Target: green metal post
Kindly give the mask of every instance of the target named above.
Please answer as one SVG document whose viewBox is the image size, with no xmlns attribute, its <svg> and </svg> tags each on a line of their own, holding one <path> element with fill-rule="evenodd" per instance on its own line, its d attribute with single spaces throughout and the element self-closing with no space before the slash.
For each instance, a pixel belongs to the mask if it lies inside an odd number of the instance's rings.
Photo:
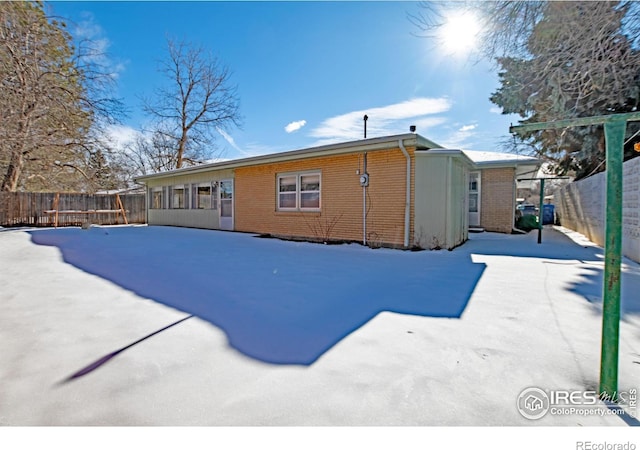
<svg viewBox="0 0 640 450">
<path fill-rule="evenodd" d="M 605 236 L 605 262 L 603 290 L 603 316 L 601 362 L 599 393 L 601 397 L 613 401 L 617 400 L 618 379 L 620 300 L 621 249 L 622 245 L 621 227 L 622 221 L 622 184 L 623 162 L 623 146 L 626 127 L 626 120 L 622 118 L 608 121 L 604 124 L 606 144 L 606 201 Z"/>
<path fill-rule="evenodd" d="M 544 196 L 545 180 L 546 179 L 542 178 L 540 188 L 540 201 L 538 219 L 538 239 L 536 243 L 541 244 L 542 240 L 543 220 L 543 208 Z"/>
<path fill-rule="evenodd" d="M 606 144 L 606 177 L 605 260 L 603 287 L 603 318 L 599 393 L 602 398 L 616 401 L 618 384 L 619 336 L 622 245 L 622 184 L 624 139 L 627 121 L 640 121 L 640 112 L 628 113 L 563 120 L 510 127 L 510 132 L 527 132 L 539 130 L 604 124 Z"/>
</svg>

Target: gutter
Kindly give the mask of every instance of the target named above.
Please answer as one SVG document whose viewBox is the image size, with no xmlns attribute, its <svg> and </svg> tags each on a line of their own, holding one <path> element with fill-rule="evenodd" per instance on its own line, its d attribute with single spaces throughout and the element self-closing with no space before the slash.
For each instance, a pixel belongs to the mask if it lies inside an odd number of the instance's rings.
<svg viewBox="0 0 640 450">
<path fill-rule="evenodd" d="M 407 151 L 403 143 L 403 139 L 399 139 L 398 143 L 400 148 L 406 159 L 406 187 L 405 210 L 404 239 L 404 247 L 409 248 L 410 217 L 411 185 L 411 161 L 410 156 Z"/>
</svg>

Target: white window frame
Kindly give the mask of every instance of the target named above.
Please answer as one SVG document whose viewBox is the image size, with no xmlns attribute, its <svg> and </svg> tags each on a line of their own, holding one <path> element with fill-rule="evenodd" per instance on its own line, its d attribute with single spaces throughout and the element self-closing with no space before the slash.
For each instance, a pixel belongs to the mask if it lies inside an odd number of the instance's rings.
<svg viewBox="0 0 640 450">
<path fill-rule="evenodd" d="M 174 185 L 170 187 L 170 209 L 188 209 L 187 206 L 188 197 L 187 194 L 188 187 L 183 184 L 181 185 Z M 182 190 L 182 206 L 175 205 L 175 190 Z"/>
<path fill-rule="evenodd" d="M 299 204 L 297 198 L 298 197 L 299 183 L 298 177 L 294 174 L 282 174 L 277 176 L 276 193 L 277 191 L 277 209 L 280 211 L 296 211 Z M 295 178 L 295 191 L 286 191 L 280 192 L 281 180 L 285 178 Z M 294 199 L 294 206 L 292 207 L 281 206 L 281 195 L 292 196 Z"/>
<path fill-rule="evenodd" d="M 211 192 L 212 198 L 211 209 L 214 210 L 218 210 L 220 201 L 219 196 L 220 196 L 219 189 L 219 181 L 216 180 L 211 182 Z"/>
<path fill-rule="evenodd" d="M 218 199 L 217 198 L 217 182 L 212 182 L 196 183 L 193 185 L 192 204 L 193 209 L 204 210 L 217 210 Z M 200 202 L 199 187 L 209 187 L 209 207 L 201 207 Z"/>
<path fill-rule="evenodd" d="M 164 190 L 162 186 L 158 187 L 154 187 L 150 189 L 151 193 L 150 205 L 150 209 L 165 209 L 164 194 Z M 159 193 L 160 197 L 160 202 L 159 206 L 156 207 L 154 203 L 154 198 L 157 193 Z"/>
<path fill-rule="evenodd" d="M 302 212 L 316 212 L 321 210 L 322 204 L 322 176 L 321 171 L 316 170 L 312 171 L 294 172 L 277 174 L 276 181 L 277 210 L 285 212 L 293 212 L 297 211 Z M 306 176 L 317 176 L 319 185 L 317 191 L 302 191 L 302 177 Z M 301 197 L 303 193 L 317 193 L 318 195 L 318 207 L 301 207 Z M 281 179 L 286 178 L 293 178 L 294 176 L 296 180 L 296 186 L 295 191 L 286 192 L 281 192 L 280 189 Z M 295 207 L 285 207 L 281 206 L 281 196 L 282 194 L 295 196 Z"/>
</svg>

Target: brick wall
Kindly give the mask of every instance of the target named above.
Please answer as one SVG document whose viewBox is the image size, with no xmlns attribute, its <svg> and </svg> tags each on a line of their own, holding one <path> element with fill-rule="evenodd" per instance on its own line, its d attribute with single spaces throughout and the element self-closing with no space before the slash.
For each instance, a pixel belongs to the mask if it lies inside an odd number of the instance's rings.
<svg viewBox="0 0 640 450">
<path fill-rule="evenodd" d="M 480 226 L 488 231 L 507 233 L 511 233 L 514 223 L 514 191 L 515 187 L 514 182 L 515 168 L 496 168 L 494 169 L 485 169 L 481 171 L 481 211 Z"/>
<path fill-rule="evenodd" d="M 363 192 L 356 170 L 363 171 L 363 153 L 303 159 L 302 160 L 237 168 L 235 172 L 235 230 L 290 237 L 313 238 L 323 240 L 330 239 L 362 241 L 363 237 Z M 373 244 L 402 246 L 404 235 L 404 215 L 406 180 L 406 159 L 398 147 L 397 149 L 368 152 L 367 170 L 370 176 L 370 184 L 367 190 L 367 240 Z M 277 211 L 277 175 L 283 173 L 314 170 L 321 171 L 321 212 L 287 212 Z M 407 149 L 410 153 L 413 160 L 413 149 Z"/>
</svg>

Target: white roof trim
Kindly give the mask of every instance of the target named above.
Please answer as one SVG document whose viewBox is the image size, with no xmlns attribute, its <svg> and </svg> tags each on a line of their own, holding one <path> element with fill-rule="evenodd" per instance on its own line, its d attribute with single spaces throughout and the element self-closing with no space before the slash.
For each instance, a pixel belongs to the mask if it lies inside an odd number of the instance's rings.
<svg viewBox="0 0 640 450">
<path fill-rule="evenodd" d="M 329 155 L 389 149 L 391 145 L 396 145 L 401 139 L 405 146 L 414 147 L 418 149 L 441 148 L 441 146 L 417 134 L 410 133 L 406 134 L 389 136 L 346 142 L 277 153 L 199 165 L 170 171 L 136 177 L 135 182 L 142 182 L 152 179 L 156 179 L 178 175 L 198 173 L 211 170 L 221 170 L 247 166 L 315 157 L 320 157 Z"/>
</svg>

